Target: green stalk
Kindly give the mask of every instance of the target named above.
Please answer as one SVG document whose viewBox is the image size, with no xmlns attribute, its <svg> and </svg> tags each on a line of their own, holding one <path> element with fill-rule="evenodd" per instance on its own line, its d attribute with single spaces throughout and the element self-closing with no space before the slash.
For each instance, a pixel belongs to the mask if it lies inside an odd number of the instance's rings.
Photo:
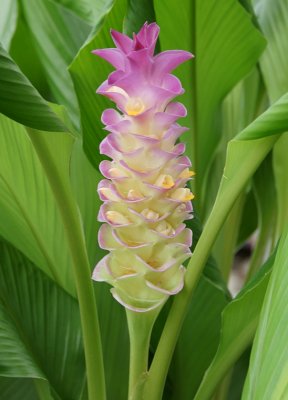
<svg viewBox="0 0 288 400">
<path fill-rule="evenodd" d="M 253 174 L 279 137 L 279 135 L 274 135 L 265 138 L 262 142 L 258 152 L 248 155 L 246 168 L 241 168 L 237 170 L 236 175 L 237 179 L 229 179 L 229 190 L 224 188 L 220 185 L 220 189 L 212 210 L 189 263 L 186 274 L 184 289 L 178 294 L 173 303 L 164 328 L 152 363 L 144 390 L 144 400 L 161 400 L 163 389 L 175 346 L 193 294 L 218 233 L 235 201 L 245 186 L 248 180 Z M 222 184 L 227 178 L 223 175 Z"/>
<path fill-rule="evenodd" d="M 27 129 L 28 134 L 38 155 L 40 161 L 44 169 L 59 208 L 73 262 L 72 266 L 74 275 L 80 311 L 82 329 L 87 373 L 88 395 L 89 400 L 103 400 L 106 398 L 105 389 L 105 383 L 103 362 L 101 341 L 96 301 L 92 284 L 90 267 L 84 237 L 77 207 L 72 194 L 70 186 L 65 180 L 56 165 L 51 150 L 47 145 L 41 132 L 35 132 L 31 129 Z"/>
<path fill-rule="evenodd" d="M 147 378 L 148 370 L 148 361 L 150 341 L 152 329 L 155 321 L 161 309 L 157 308 L 157 309 L 142 313 L 131 311 L 126 309 L 127 320 L 130 340 L 130 352 L 129 375 L 129 391 L 128 400 L 138 400 L 142 398 L 142 395 L 144 384 Z"/>
</svg>

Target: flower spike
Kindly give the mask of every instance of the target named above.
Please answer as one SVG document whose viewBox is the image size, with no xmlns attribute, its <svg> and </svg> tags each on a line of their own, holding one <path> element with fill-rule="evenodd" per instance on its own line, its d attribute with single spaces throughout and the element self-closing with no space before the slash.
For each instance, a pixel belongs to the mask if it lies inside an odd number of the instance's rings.
<svg viewBox="0 0 288 400">
<path fill-rule="evenodd" d="M 111 35 L 117 48 L 94 50 L 93 53 L 108 61 L 116 70 L 109 75 L 107 80 L 97 89 L 97 93 L 106 96 L 116 104 L 118 111 L 110 108 L 103 112 L 102 121 L 109 133 L 100 145 L 100 152 L 112 159 L 100 162 L 100 170 L 105 178 L 99 183 L 98 192 L 103 204 L 100 209 L 98 219 L 104 223 L 99 230 L 99 245 L 110 252 L 96 266 L 93 273 L 93 279 L 97 281 L 106 281 L 114 287 L 111 291 L 114 298 L 128 309 L 138 312 L 150 311 L 164 303 L 170 295 L 178 293 L 183 287 L 185 268 L 181 265 L 190 255 L 190 247 L 192 243 L 192 233 L 182 222 L 191 218 L 193 193 L 185 186 L 194 174 L 190 169 L 191 164 L 188 158 L 183 155 L 185 144 L 176 144 L 176 139 L 187 129 L 175 123 L 177 119 L 186 116 L 186 108 L 180 103 L 171 100 L 184 92 L 180 81 L 170 72 L 180 64 L 194 56 L 190 52 L 178 50 L 166 51 L 154 56 L 154 51 L 159 32 L 159 25 L 145 23 L 138 34 L 134 34 L 133 39 L 112 29 Z"/>
</svg>

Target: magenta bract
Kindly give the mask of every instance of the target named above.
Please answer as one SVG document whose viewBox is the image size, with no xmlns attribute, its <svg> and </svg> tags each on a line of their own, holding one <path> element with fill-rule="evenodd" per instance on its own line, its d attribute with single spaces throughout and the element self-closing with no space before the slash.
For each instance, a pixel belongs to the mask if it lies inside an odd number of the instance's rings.
<svg viewBox="0 0 288 400">
<path fill-rule="evenodd" d="M 161 304 L 171 295 L 178 293 L 183 287 L 185 269 L 181 263 L 190 256 L 190 247 L 192 243 L 192 232 L 185 227 L 184 221 L 191 218 L 193 194 L 185 187 L 187 182 L 194 174 L 190 169 L 190 160 L 183 154 L 186 146 L 182 143 L 175 144 L 177 139 L 187 129 L 176 123 L 177 119 L 186 115 L 186 108 L 180 103 L 171 100 L 184 92 L 180 80 L 170 73 L 179 65 L 193 56 L 190 52 L 177 50 L 165 51 L 155 56 L 153 55 L 160 28 L 155 23 L 149 24 L 145 23 L 138 34 L 134 34 L 133 40 L 121 33 L 112 30 L 111 34 L 117 48 L 95 50 L 93 53 L 103 58 L 114 66 L 116 70 L 110 74 L 107 80 L 96 91 L 116 103 L 118 110 L 108 109 L 103 112 L 102 121 L 109 133 L 100 145 L 100 152 L 112 159 L 100 162 L 100 170 L 105 178 L 99 183 L 98 192 L 103 204 L 100 209 L 98 218 L 103 224 L 99 231 L 99 244 L 101 248 L 109 250 L 109 254 L 100 261 L 93 272 L 93 280 L 109 282 L 114 287 L 111 291 L 114 297 L 127 308 L 140 312 L 151 310 Z"/>
</svg>

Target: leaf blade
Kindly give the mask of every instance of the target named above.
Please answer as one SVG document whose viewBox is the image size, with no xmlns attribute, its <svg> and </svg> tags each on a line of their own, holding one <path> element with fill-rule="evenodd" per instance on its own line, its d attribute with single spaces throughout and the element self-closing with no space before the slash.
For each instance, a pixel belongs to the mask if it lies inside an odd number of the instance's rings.
<svg viewBox="0 0 288 400">
<path fill-rule="evenodd" d="M 40 271 L 20 253 L 16 251 L 13 247 L 2 242 L 0 246 L 1 251 L 0 268 L 1 305 L 5 312 L 10 315 L 15 325 L 8 330 L 10 339 L 14 333 L 19 335 L 17 345 L 12 350 L 8 350 L 1 334 L 0 348 L 2 356 L 0 363 L 0 375 L 3 376 L 47 379 L 53 390 L 60 398 L 78 399 L 82 390 L 85 373 L 85 368 L 79 311 L 76 300 L 68 294 Z M 29 370 L 24 355 L 23 346 L 27 349 L 30 359 Z M 23 367 L 15 363 L 16 357 L 20 358 L 26 369 L 22 372 Z M 3 370 L 3 364 L 6 356 L 6 364 L 9 368 L 9 374 Z"/>
<path fill-rule="evenodd" d="M 27 126 L 48 131 L 65 131 L 65 126 L 57 117 L 53 112 L 46 101 L 41 96 L 13 61 L 5 50 L 0 45 L 0 112 L 20 123 Z"/>
<path fill-rule="evenodd" d="M 220 343 L 214 358 L 207 371 L 195 396 L 195 400 L 209 399 L 219 383 L 225 376 L 229 369 L 236 361 L 252 341 L 255 333 L 260 314 L 261 308 L 271 273 L 274 257 L 267 263 L 255 279 L 237 295 L 235 299 L 224 308 L 222 315 L 222 322 Z"/>
<path fill-rule="evenodd" d="M 27 135 L 24 127 L 0 114 L 0 194 L 0 231 L 2 236 L 20 250 L 41 269 L 69 292 L 75 295 L 75 288 L 71 268 L 71 257 L 69 253 L 67 242 L 59 211 L 48 181 L 34 149 Z M 55 148 L 55 155 L 62 155 L 58 159 L 58 166 L 69 171 L 69 159 L 73 138 L 69 135 L 61 133 L 45 133 Z"/>
<path fill-rule="evenodd" d="M 287 255 L 288 241 L 288 232 L 286 228 L 281 239 L 279 244 L 271 277 L 265 298 L 256 337 L 253 345 L 248 374 L 245 384 L 243 395 L 243 400 L 258 398 L 265 400 L 272 398 L 276 400 L 284 399 L 287 395 L 288 387 L 287 371 L 288 369 L 288 351 L 286 338 L 287 334 L 287 323 L 288 313 L 287 304 L 288 259 Z"/>
</svg>

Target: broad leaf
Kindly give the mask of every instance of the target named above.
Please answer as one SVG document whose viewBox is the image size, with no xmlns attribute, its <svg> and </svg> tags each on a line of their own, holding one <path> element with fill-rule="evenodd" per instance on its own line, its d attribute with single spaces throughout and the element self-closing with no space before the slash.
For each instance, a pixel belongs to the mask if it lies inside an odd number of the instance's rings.
<svg viewBox="0 0 288 400">
<path fill-rule="evenodd" d="M 91 4 L 93 0 L 80 0 L 76 1 L 72 0 L 52 0 L 56 3 L 60 4 L 74 13 L 79 17 L 88 23 L 92 26 L 93 25 L 94 15 L 93 11 L 92 4 Z"/>
<path fill-rule="evenodd" d="M 102 178 L 99 172 L 94 169 L 85 154 L 82 147 L 82 143 L 80 140 L 76 140 L 71 154 L 70 173 L 72 187 L 81 215 L 86 241 L 86 245 L 91 268 L 95 266 L 96 262 L 105 255 L 104 251 L 97 246 L 97 235 L 100 224 L 97 220 L 98 213 L 101 202 L 97 190 L 97 184 Z"/>
<path fill-rule="evenodd" d="M 246 197 L 245 203 L 243 207 L 242 214 L 242 219 L 238 234 L 237 245 L 238 247 L 242 245 L 251 235 L 256 229 L 257 227 L 257 210 L 255 196 L 252 190 L 250 189 Z"/>
<path fill-rule="evenodd" d="M 252 350 L 249 369 L 242 398 L 244 400 L 252 400 L 256 399 L 267 400 L 279 400 L 286 399 L 288 395 L 288 350 L 287 343 L 288 327 L 287 323 L 288 315 L 288 294 L 287 290 L 288 278 L 288 258 L 287 254 L 288 242 L 288 231 L 287 227 L 280 241 L 271 277 L 265 298 L 258 328 Z"/>
<path fill-rule="evenodd" d="M 267 40 L 267 46 L 260 59 L 260 65 L 267 90 L 271 102 L 275 101 L 286 92 L 288 91 L 288 81 L 287 76 L 288 54 L 287 29 L 288 13 L 287 0 L 278 0 L 274 1 L 266 0 L 254 0 L 255 10 L 259 24 Z"/>
<path fill-rule="evenodd" d="M 27 135 L 24 127 L 4 116 L 0 116 L 0 234 L 20 250 L 49 276 L 71 293 L 75 293 L 71 267 L 72 263 L 59 210 L 45 174 L 30 140 Z M 45 133 L 47 139 L 54 150 L 54 154 L 57 160 L 58 166 L 66 174 L 69 170 L 69 158 L 73 141 L 71 136 L 61 133 Z"/>
<path fill-rule="evenodd" d="M 215 204 L 187 267 L 184 289 L 175 298 L 166 323 L 151 366 L 148 382 L 144 389 L 144 399 L 156 398 L 160 396 L 166 375 L 166 369 L 170 362 L 179 333 L 197 283 L 207 260 L 212 246 L 223 223 L 235 201 L 246 185 L 248 180 L 271 149 L 279 137 L 288 127 L 288 93 L 272 106 L 231 141 L 228 146 L 227 158 L 223 176 Z"/>
<path fill-rule="evenodd" d="M 269 280 L 274 258 L 273 256 L 251 283 L 240 292 L 237 296 L 224 310 L 222 314 L 222 322 L 220 343 L 217 352 L 202 381 L 196 395 L 195 400 L 208 400 L 211 396 L 221 381 L 229 370 L 252 341 L 256 330 L 264 297 Z"/>
<path fill-rule="evenodd" d="M 1 298 L 0 307 L 0 336 L 1 340 L 0 345 L 1 362 L 0 367 L 0 375 L 7 377 L 32 377 L 41 379 L 45 379 L 44 375 L 38 367 L 37 363 L 33 359 L 30 354 L 29 348 L 26 347 L 21 338 L 21 334 L 17 328 L 13 320 L 13 316 L 10 315 L 9 311 L 5 309 L 4 303 L 4 299 Z"/>
<path fill-rule="evenodd" d="M 111 102 L 103 96 L 96 95 L 95 92 L 102 82 L 107 79 L 108 74 L 112 71 L 112 68 L 107 62 L 92 54 L 91 51 L 98 48 L 114 47 L 110 34 L 110 28 L 122 31 L 122 23 L 126 9 L 126 0 L 117 0 L 114 5 L 111 11 L 107 8 L 107 16 L 104 20 L 100 19 L 97 24 L 95 29 L 95 33 L 89 42 L 82 47 L 73 62 L 69 68 L 74 84 L 80 108 L 82 132 L 83 132 L 83 143 L 84 149 L 91 162 L 97 169 L 102 157 L 99 153 L 99 143 L 104 138 L 103 125 L 101 122 L 101 115 L 105 108 L 111 107 Z"/>
<path fill-rule="evenodd" d="M 224 291 L 218 287 L 204 276 L 200 280 L 189 308 L 187 316 L 184 322 L 180 336 L 176 346 L 169 375 L 172 380 L 172 396 L 168 398 L 188 400 L 193 399 L 204 373 L 214 355 L 218 345 L 220 333 L 221 313 L 227 302 L 227 298 Z"/>
<path fill-rule="evenodd" d="M 0 345 L 1 352 L 0 375 L 12 377 L 26 377 L 48 379 L 53 393 L 58 398 L 78 399 L 82 390 L 85 374 L 84 356 L 82 344 L 80 318 L 77 302 L 34 266 L 24 257 L 12 247 L 1 243 L 0 248 L 0 281 L 1 295 L 0 299 L 1 309 L 10 319 L 10 323 L 6 324 L 1 317 L 0 325 L 2 330 Z"/>
<path fill-rule="evenodd" d="M 269 154 L 256 172 L 253 178 L 253 188 L 255 195 L 258 217 L 258 233 L 257 242 L 253 252 L 253 255 L 251 259 L 247 276 L 247 280 L 252 276 L 263 263 L 269 255 L 274 246 L 273 239 L 275 232 L 275 225 L 277 212 L 277 208 L 270 205 L 275 201 L 276 195 L 275 184 L 272 166 L 272 156 Z"/>
<path fill-rule="evenodd" d="M 18 378 L 8 378 L 0 377 L 0 386 L 1 400 L 39 400 L 39 397 L 37 396 L 33 380 L 32 379 Z"/>
<path fill-rule="evenodd" d="M 10 48 L 9 53 L 11 57 L 19 67 L 24 75 L 25 75 L 42 96 L 46 100 L 51 102 L 55 101 L 51 93 L 48 83 L 46 79 L 44 70 L 41 62 L 35 48 L 33 38 L 29 29 L 26 21 L 24 18 L 23 13 L 21 13 L 18 19 L 17 28 L 13 37 Z M 30 61 L 33 60 L 33 63 Z"/>
<path fill-rule="evenodd" d="M 17 0 L 0 0 L 0 41 L 5 49 L 9 49 L 11 40 L 14 34 L 17 25 L 18 9 Z"/>
<path fill-rule="evenodd" d="M 113 0 L 80 0 L 76 1 L 72 0 L 53 0 L 61 4 L 72 11 L 76 14 L 81 18 L 86 21 L 92 26 L 96 24 L 100 17 L 104 15 L 106 10 L 113 2 Z"/>
<path fill-rule="evenodd" d="M 50 0 L 21 0 L 23 5 L 24 14 L 31 32 L 34 38 L 35 46 L 47 75 L 47 79 L 50 85 L 52 93 L 59 104 L 65 105 L 76 127 L 78 124 L 78 111 L 77 102 L 72 82 L 68 73 L 67 67 L 70 63 L 89 34 L 91 27 L 81 19 L 64 7 Z"/>
<path fill-rule="evenodd" d="M 288 79 L 287 75 L 288 63 L 288 46 L 287 35 L 288 13 L 288 4 L 287 0 L 277 0 L 273 1 L 265 0 L 257 0 L 255 8 L 257 13 L 260 26 L 268 41 L 267 47 L 260 60 L 260 64 L 270 101 L 273 102 L 286 92 L 288 91 Z M 286 133 L 279 141 L 274 150 L 274 168 L 277 193 L 278 209 L 278 234 L 281 234 L 281 232 L 288 222 L 288 213 L 287 209 L 288 197 L 288 187 L 287 183 L 288 177 L 288 160 L 287 156 L 288 136 Z"/>
<path fill-rule="evenodd" d="M 181 7 L 172 0 L 155 0 L 155 9 L 157 21 L 161 27 L 160 41 L 161 49 L 182 49 L 190 51 L 195 54 L 195 59 L 184 64 L 177 72 L 187 93 L 179 100 L 184 102 L 189 112 L 185 122 L 193 130 L 185 135 L 184 139 L 188 146 L 188 150 L 197 173 L 196 178 L 196 193 L 202 208 L 204 201 L 204 183 L 220 138 L 219 123 L 219 106 L 221 101 L 231 88 L 249 72 L 255 64 L 265 45 L 265 41 L 252 23 L 249 15 L 236 0 L 213 1 L 209 0 L 186 0 L 181 3 Z"/>
<path fill-rule="evenodd" d="M 262 112 L 268 107 L 262 108 L 260 106 L 264 92 L 263 85 L 258 69 L 254 68 L 252 72 L 238 84 L 233 89 L 225 99 L 222 105 L 222 127 L 221 140 L 215 153 L 215 158 L 209 174 L 209 195 L 205 203 L 205 211 L 212 209 L 222 176 L 225 163 L 227 144 L 232 139 L 258 116 Z M 251 184 L 247 186 L 243 191 L 235 203 L 218 236 L 215 244 L 213 253 L 217 260 L 223 274 L 224 279 L 227 281 L 233 264 L 233 260 L 235 253 L 235 249 L 237 242 L 238 232 L 241 226 L 242 212 L 246 201 L 246 197 L 249 192 Z M 251 234 L 251 229 L 246 218 L 242 227 Z M 249 217 L 249 222 L 255 221 L 256 212 L 254 218 Z M 250 210 L 250 203 L 249 205 L 248 211 L 252 216 L 253 209 Z"/>
<path fill-rule="evenodd" d="M 132 37 L 133 33 L 137 33 L 145 22 L 151 23 L 156 21 L 156 19 L 153 4 L 153 0 L 144 0 L 140 1 L 136 0 L 128 0 L 127 12 L 125 17 L 124 24 L 124 32 Z"/>
<path fill-rule="evenodd" d="M 0 112 L 6 115 L 24 125 L 38 129 L 50 131 L 64 131 L 65 129 L 64 124 L 57 117 L 50 108 L 48 104 L 41 96 L 29 81 L 10 57 L 6 51 L 0 46 Z"/>
</svg>

